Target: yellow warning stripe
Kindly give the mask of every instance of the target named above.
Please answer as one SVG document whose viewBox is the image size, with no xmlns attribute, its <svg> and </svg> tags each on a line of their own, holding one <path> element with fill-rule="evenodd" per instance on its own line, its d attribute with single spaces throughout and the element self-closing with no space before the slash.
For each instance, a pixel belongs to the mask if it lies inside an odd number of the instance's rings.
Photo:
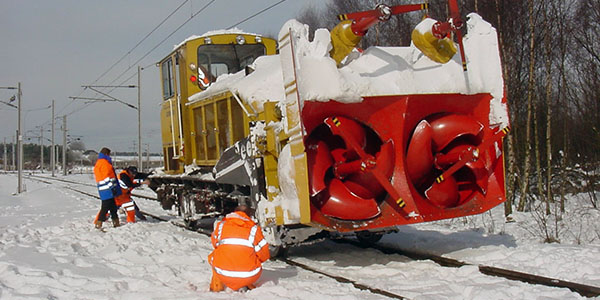
<svg viewBox="0 0 600 300">
<path fill-rule="evenodd" d="M 284 88 L 287 89 L 295 84 L 296 84 L 296 80 L 294 80 L 284 85 Z"/>
<path fill-rule="evenodd" d="M 429 5 L 428 3 L 425 3 L 421 4 L 421 10 L 429 9 Z"/>
<path fill-rule="evenodd" d="M 406 205 L 403 199 L 401 198 L 400 198 L 396 200 L 397 205 L 402 208 Z"/>
<path fill-rule="evenodd" d="M 339 127 L 341 123 L 337 117 L 334 117 L 332 120 L 332 121 L 336 127 Z"/>
<path fill-rule="evenodd" d="M 510 132 L 510 128 L 508 127 L 504 127 L 506 128 L 502 129 L 502 131 L 505 135 L 509 133 Z"/>
<path fill-rule="evenodd" d="M 295 86 L 294 88 L 290 90 L 285 92 L 286 97 L 287 96 L 296 92 L 297 90 L 297 89 Z"/>
<path fill-rule="evenodd" d="M 440 176 L 436 178 L 436 182 L 439 183 L 440 183 L 445 180 L 444 179 L 443 175 L 440 175 Z"/>
<path fill-rule="evenodd" d="M 284 42 L 282 41 L 289 37 L 290 33 L 289 30 L 284 36 L 283 35 L 279 41 L 279 43 L 280 43 Z"/>
<path fill-rule="evenodd" d="M 341 14 L 337 16 L 340 21 L 344 21 L 348 19 L 347 14 Z"/>
</svg>

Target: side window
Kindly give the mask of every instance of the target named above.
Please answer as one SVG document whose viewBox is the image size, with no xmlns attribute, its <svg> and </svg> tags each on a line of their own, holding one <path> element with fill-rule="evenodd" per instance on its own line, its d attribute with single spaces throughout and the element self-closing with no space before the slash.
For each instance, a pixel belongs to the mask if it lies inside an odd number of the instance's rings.
<svg viewBox="0 0 600 300">
<path fill-rule="evenodd" d="M 231 116 L 232 120 L 236 120 L 233 123 L 232 133 L 233 137 L 233 141 L 234 143 L 240 140 L 245 137 L 244 126 L 244 113 L 242 109 L 238 103 L 234 98 L 230 98 L 231 100 Z"/>
<path fill-rule="evenodd" d="M 171 98 L 174 94 L 173 85 L 172 62 L 171 58 L 169 58 L 169 59 L 163 62 L 161 68 L 162 79 L 163 91 L 163 99 L 165 100 Z"/>
<path fill-rule="evenodd" d="M 229 115 L 228 102 L 228 98 L 217 102 L 217 116 L 218 134 L 219 156 L 221 155 L 230 144 L 231 133 L 229 127 Z"/>
<path fill-rule="evenodd" d="M 206 132 L 204 129 L 204 122 L 203 111 L 202 107 L 199 107 L 195 109 L 194 108 L 193 112 L 195 120 L 195 129 L 196 155 L 196 159 L 201 160 L 206 160 L 205 137 Z"/>
<path fill-rule="evenodd" d="M 215 105 L 216 104 L 212 103 L 204 106 L 205 118 L 206 139 L 207 159 L 210 160 L 215 160 L 218 158 L 217 147 L 216 124 Z"/>
</svg>

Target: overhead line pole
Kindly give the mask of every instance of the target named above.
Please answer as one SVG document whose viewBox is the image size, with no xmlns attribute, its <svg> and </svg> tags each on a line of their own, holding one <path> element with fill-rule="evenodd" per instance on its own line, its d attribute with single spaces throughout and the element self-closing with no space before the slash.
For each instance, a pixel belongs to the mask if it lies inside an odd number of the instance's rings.
<svg viewBox="0 0 600 300">
<path fill-rule="evenodd" d="M 142 150 L 141 128 L 141 68 L 138 64 L 138 82 L 137 86 L 138 92 L 138 101 L 137 105 L 138 121 L 138 170 L 143 171 L 142 160 L 142 153 L 141 148 Z"/>
<path fill-rule="evenodd" d="M 40 167 L 41 173 L 43 173 L 44 167 L 44 154 L 43 137 L 43 126 L 41 126 L 40 129 L 40 153 L 41 157 L 40 162 Z"/>
<path fill-rule="evenodd" d="M 52 177 L 55 177 L 55 165 L 56 161 L 55 152 L 55 144 L 54 140 L 55 132 L 55 119 L 54 115 L 55 111 L 55 100 L 52 100 L 52 119 L 51 117 L 52 123 L 52 130 L 51 145 L 52 143 L 51 150 L 51 156 L 50 161 L 52 172 Z"/>
<path fill-rule="evenodd" d="M 18 102 L 18 137 L 17 139 L 19 156 L 18 154 L 18 193 L 23 192 L 22 176 L 24 156 L 23 156 L 22 133 L 22 121 L 21 117 L 22 105 L 22 99 L 21 84 L 19 81 L 18 86 L 18 90 L 17 94 Z"/>
<path fill-rule="evenodd" d="M 4 137 L 3 150 L 4 150 L 3 157 L 4 171 L 7 171 L 7 152 L 6 137 Z"/>
<path fill-rule="evenodd" d="M 21 118 L 22 104 L 21 102 L 22 98 L 21 84 L 20 81 L 16 87 L 11 86 L 9 87 L 0 87 L 0 89 L 16 89 L 17 91 L 18 107 L 17 105 L 18 115 L 18 122 L 16 136 L 17 149 L 18 153 L 17 157 L 18 161 L 18 178 L 17 195 L 24 191 L 22 182 L 22 178 L 23 162 L 24 158 L 23 156 L 22 133 L 22 122 Z M 9 103 L 5 103 L 11 106 L 14 106 Z M 14 154 L 14 147 L 13 149 L 13 156 Z M 14 162 L 14 155 L 13 157 L 13 164 Z"/>
<path fill-rule="evenodd" d="M 63 141 L 62 160 L 63 172 L 63 176 L 66 176 L 67 174 L 66 158 L 67 136 L 67 119 L 65 114 L 63 117 Z"/>
<path fill-rule="evenodd" d="M 12 156 L 11 165 L 11 171 L 14 171 L 16 168 L 16 159 L 15 161 L 16 153 L 16 149 L 15 151 L 17 135 L 15 135 L 13 139 L 12 148 L 12 153 L 11 151 Z"/>
</svg>

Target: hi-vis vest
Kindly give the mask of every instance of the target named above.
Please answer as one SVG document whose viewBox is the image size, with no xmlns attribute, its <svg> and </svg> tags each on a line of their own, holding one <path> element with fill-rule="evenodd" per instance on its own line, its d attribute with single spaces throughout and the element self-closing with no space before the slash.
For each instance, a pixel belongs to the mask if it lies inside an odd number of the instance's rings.
<svg viewBox="0 0 600 300">
<path fill-rule="evenodd" d="M 225 285 L 234 290 L 253 283 L 259 278 L 262 272 L 262 263 L 269 258 L 269 254 L 268 245 L 259 226 L 254 223 L 245 213 L 237 211 L 229 214 L 221 221 L 216 226 L 211 238 L 212 243 L 215 250 L 209 255 L 209 262 Z"/>
<path fill-rule="evenodd" d="M 101 153 L 94 167 L 94 171 L 95 179 L 101 200 L 105 200 L 113 198 L 116 196 L 121 194 L 121 192 L 117 185 L 117 182 L 115 173 L 108 156 L 106 156 Z"/>
<path fill-rule="evenodd" d="M 128 181 L 133 184 L 136 183 L 130 174 L 125 170 L 120 172 L 118 177 L 118 181 L 121 191 L 121 195 L 115 197 L 115 204 L 124 208 L 127 212 L 134 211 L 135 207 L 131 199 L 131 191 L 136 187 L 133 185 L 129 186 L 122 180 L 123 176 L 127 176 L 130 180 Z"/>
</svg>

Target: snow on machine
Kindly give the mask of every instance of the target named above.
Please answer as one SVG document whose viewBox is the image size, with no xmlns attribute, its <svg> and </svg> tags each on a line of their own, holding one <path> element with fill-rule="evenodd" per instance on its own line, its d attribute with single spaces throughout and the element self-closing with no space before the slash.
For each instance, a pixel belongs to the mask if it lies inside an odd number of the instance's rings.
<svg viewBox="0 0 600 300">
<path fill-rule="evenodd" d="M 316 30 L 313 41 L 308 41 L 308 27 L 292 19 L 282 27 L 277 41 L 263 36 L 234 30 L 216 31 L 187 39 L 160 62 L 163 96 L 161 112 L 162 139 L 165 162 L 164 170 L 149 177 L 164 209 L 177 207 L 181 216 L 191 224 L 205 217 L 223 215 L 239 204 L 252 206 L 271 246 L 284 246 L 300 243 L 321 232 L 354 233 L 362 241 L 373 242 L 397 226 L 482 213 L 505 201 L 503 137 L 508 131 L 509 123 L 496 30 L 474 12 L 463 23 L 455 0 L 449 0 L 449 20 L 439 21 L 424 17 L 412 33 L 413 44 L 408 47 L 371 47 L 361 52 L 354 49 L 369 27 L 396 14 L 425 9 L 427 4 L 388 6 L 378 5 L 374 10 L 341 15 L 339 24 L 330 32 L 324 28 Z M 466 34 L 462 36 L 461 27 L 466 25 Z"/>
</svg>

